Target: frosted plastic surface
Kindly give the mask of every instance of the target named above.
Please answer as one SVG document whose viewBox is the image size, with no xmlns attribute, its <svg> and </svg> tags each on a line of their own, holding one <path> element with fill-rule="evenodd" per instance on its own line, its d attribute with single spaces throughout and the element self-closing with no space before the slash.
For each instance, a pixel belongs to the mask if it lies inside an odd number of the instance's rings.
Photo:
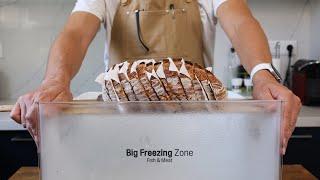
<svg viewBox="0 0 320 180">
<path fill-rule="evenodd" d="M 280 179 L 280 132 L 281 102 L 275 101 L 247 101 L 245 102 L 199 102 L 195 103 L 189 102 L 167 102 L 151 103 L 141 102 L 119 103 L 72 103 L 40 104 L 40 125 L 41 141 L 40 145 L 41 163 L 41 179 L 46 180 L 93 180 L 100 179 L 123 180 L 135 179 L 144 180 L 193 180 L 197 179 L 206 180 L 212 179 L 227 180 L 246 180 L 250 179 L 269 180 Z M 149 155 L 147 151 L 156 151 L 156 154 Z M 178 148 L 178 156 L 175 156 Z M 137 156 L 134 155 L 137 150 Z"/>
</svg>

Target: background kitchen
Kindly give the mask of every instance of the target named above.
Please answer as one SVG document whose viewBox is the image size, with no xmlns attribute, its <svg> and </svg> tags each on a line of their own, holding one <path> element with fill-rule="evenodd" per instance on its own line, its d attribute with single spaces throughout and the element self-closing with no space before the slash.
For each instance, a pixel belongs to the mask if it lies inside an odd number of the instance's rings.
<svg viewBox="0 0 320 180">
<path fill-rule="evenodd" d="M 12 103 L 14 99 L 31 90 L 39 84 L 44 74 L 48 53 L 51 44 L 74 6 L 75 0 L 0 0 L 0 104 Z M 320 60 L 320 43 L 319 39 L 320 23 L 320 0 L 247 0 L 255 16 L 261 23 L 270 41 L 270 47 L 276 59 L 276 54 L 280 56 L 280 61 L 275 62 L 281 73 L 282 77 L 285 77 L 288 64 L 288 56 L 287 45 L 293 45 L 293 54 L 291 66 L 299 59 Z M 320 177 L 320 108 L 313 106 L 304 106 L 298 121 L 297 128 L 290 142 L 287 154 L 284 158 L 284 163 L 295 164 L 301 164 L 316 176 Z M 21 166 L 35 166 L 37 162 L 35 146 L 26 132 L 8 118 L 8 113 L 0 113 L 0 175 L 5 177 L 11 174 Z M 72 90 L 75 96 L 88 91 L 100 91 L 100 86 L 94 82 L 95 77 L 104 70 L 103 58 L 104 52 L 104 29 L 101 29 L 90 48 L 80 72 L 72 83 Z M 223 31 L 218 26 L 215 52 L 215 63 L 214 70 L 216 74 L 226 85 L 231 86 L 231 79 L 246 76 L 237 72 L 231 77 L 229 73 L 237 69 L 234 64 L 238 60 L 231 51 L 231 46 Z M 308 72 L 313 72 L 310 78 L 318 78 L 318 83 L 307 84 L 298 87 L 306 90 L 305 96 L 309 96 L 309 93 L 317 94 L 318 102 L 320 97 L 319 84 L 319 65 L 310 65 Z M 250 95 L 245 88 L 241 94 Z M 313 92 L 306 89 L 312 85 Z M 313 101 L 317 96 L 310 96 Z M 279 49 L 277 54 L 276 49 L 277 44 Z"/>
</svg>

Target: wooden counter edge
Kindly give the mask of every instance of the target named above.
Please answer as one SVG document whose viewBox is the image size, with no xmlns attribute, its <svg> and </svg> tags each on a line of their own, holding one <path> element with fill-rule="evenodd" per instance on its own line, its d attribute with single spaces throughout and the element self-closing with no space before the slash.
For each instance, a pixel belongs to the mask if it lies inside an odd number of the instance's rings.
<svg viewBox="0 0 320 180">
<path fill-rule="evenodd" d="M 284 165 L 282 170 L 282 180 L 294 180 L 298 179 L 309 180 L 316 180 L 318 179 L 314 176 L 302 166 L 300 165 Z M 22 167 L 9 179 L 12 180 L 36 180 L 40 179 L 40 175 L 39 174 L 40 172 L 38 167 Z"/>
</svg>

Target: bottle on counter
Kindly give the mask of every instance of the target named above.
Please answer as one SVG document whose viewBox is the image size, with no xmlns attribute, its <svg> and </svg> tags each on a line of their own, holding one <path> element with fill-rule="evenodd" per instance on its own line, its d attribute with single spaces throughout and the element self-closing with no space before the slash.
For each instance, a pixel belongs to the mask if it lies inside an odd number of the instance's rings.
<svg viewBox="0 0 320 180">
<path fill-rule="evenodd" d="M 249 97 L 252 96 L 253 88 L 253 84 L 251 78 L 250 77 L 245 79 L 244 80 L 245 92 L 245 96 Z"/>
<path fill-rule="evenodd" d="M 228 61 L 228 75 L 227 88 L 230 90 L 234 89 L 233 88 L 232 81 L 238 81 L 239 83 L 239 80 L 232 80 L 238 78 L 237 76 L 238 72 L 238 68 L 240 64 L 240 61 L 236 53 L 234 48 L 232 47 L 230 50 Z"/>
<path fill-rule="evenodd" d="M 239 94 L 241 93 L 241 88 L 243 84 L 243 79 L 241 78 L 233 78 L 231 81 L 232 87 L 232 91 L 236 93 L 240 93 Z"/>
</svg>

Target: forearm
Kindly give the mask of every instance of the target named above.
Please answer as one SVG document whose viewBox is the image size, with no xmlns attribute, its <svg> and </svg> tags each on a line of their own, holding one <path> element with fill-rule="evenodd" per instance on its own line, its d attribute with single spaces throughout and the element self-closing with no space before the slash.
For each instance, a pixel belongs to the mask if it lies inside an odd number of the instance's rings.
<svg viewBox="0 0 320 180">
<path fill-rule="evenodd" d="M 240 57 L 241 62 L 250 74 L 254 66 L 260 63 L 270 63 L 272 59 L 267 39 L 262 29 L 259 24 L 252 15 L 246 3 L 246 0 L 228 0 L 218 8 L 217 15 L 222 27 L 231 41 Z M 285 154 L 287 143 L 293 131 L 301 106 L 300 100 L 287 88 L 278 83 L 271 73 L 267 70 L 261 70 L 256 73 L 253 78 L 253 95 L 254 99 L 263 100 L 274 100 L 274 99 L 283 101 L 283 116 L 281 144 L 281 148 L 282 154 Z"/>
<path fill-rule="evenodd" d="M 269 49 L 269 45 L 266 37 L 259 23 L 252 17 L 246 17 L 238 26 L 235 31 L 235 35 L 231 38 L 233 44 L 237 50 L 239 56 L 242 64 L 249 74 L 254 67 L 254 66 L 260 63 L 271 63 L 272 57 Z M 252 83 L 256 84 L 258 80 L 259 81 L 265 81 L 270 80 L 275 81 L 275 79 L 269 72 L 263 71 L 259 71 L 261 72 L 256 73 Z"/>
<path fill-rule="evenodd" d="M 268 42 L 265 34 L 257 20 L 253 17 L 245 1 L 241 0 L 229 0 L 224 4 L 222 6 L 218 12 L 220 22 L 236 50 L 240 58 L 242 64 L 249 74 L 254 66 L 260 63 L 267 62 L 271 62 L 272 58 L 269 48 Z"/>
<path fill-rule="evenodd" d="M 63 30 L 53 44 L 50 53 L 45 77 L 43 82 L 50 81 L 56 81 L 65 86 L 69 87 L 72 79 L 77 73 L 79 71 L 89 45 L 92 41 L 96 34 L 100 26 L 100 20 L 95 16 L 91 14 L 83 12 L 78 12 L 71 15 Z"/>
<path fill-rule="evenodd" d="M 49 57 L 46 73 L 44 81 L 53 80 L 58 81 L 66 86 L 69 86 L 72 79 L 78 71 L 82 63 L 86 51 L 85 47 L 81 47 L 81 39 L 69 32 L 62 32 L 59 36 L 55 41 L 52 47 L 50 52 Z"/>
<path fill-rule="evenodd" d="M 240 58 L 242 64 L 249 73 L 251 72 L 252 68 L 256 65 L 260 63 L 266 63 L 264 62 L 270 63 L 272 59 L 267 39 L 262 29 L 257 21 L 252 17 L 247 17 L 236 27 L 235 32 L 231 40 Z"/>
</svg>

